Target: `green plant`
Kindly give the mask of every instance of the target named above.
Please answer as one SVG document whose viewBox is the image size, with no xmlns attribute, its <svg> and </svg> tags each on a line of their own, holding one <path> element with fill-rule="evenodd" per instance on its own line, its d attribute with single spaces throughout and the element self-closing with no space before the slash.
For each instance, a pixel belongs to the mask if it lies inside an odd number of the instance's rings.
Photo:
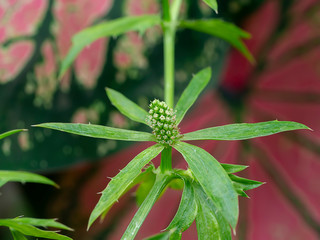
<svg viewBox="0 0 320 240">
<path fill-rule="evenodd" d="M 149 15 L 134 17 L 126 17 L 102 23 L 84 30 L 74 36 L 72 46 L 61 67 L 60 75 L 61 77 L 83 48 L 97 39 L 106 36 L 116 36 L 129 31 L 139 31 L 143 33 L 147 28 L 157 25 L 162 25 L 164 37 L 164 61 L 165 91 L 164 102 L 157 100 L 152 101 L 148 112 L 115 90 L 106 89 L 107 95 L 114 106 L 123 114 L 133 120 L 147 125 L 152 128 L 152 133 L 128 130 L 89 124 L 55 123 L 45 123 L 34 126 L 57 130 L 89 137 L 130 141 L 150 141 L 156 143 L 133 158 L 123 170 L 111 180 L 91 214 L 88 229 L 99 216 L 104 217 L 113 204 L 124 194 L 135 185 L 140 184 L 137 193 L 138 201 L 141 205 L 123 235 L 122 239 L 134 239 L 143 222 L 153 205 L 167 187 L 175 183 L 183 189 L 180 205 L 174 218 L 164 232 L 148 239 L 181 239 L 182 232 L 196 219 L 198 234 L 199 239 L 231 239 L 232 234 L 230 227 L 235 231 L 239 214 L 238 195 L 247 197 L 245 191 L 261 186 L 261 182 L 251 180 L 239 177 L 233 174 L 244 170 L 247 166 L 226 164 L 221 164 L 205 150 L 185 142 L 191 140 L 242 140 L 265 136 L 285 131 L 309 128 L 299 123 L 283 121 L 272 121 L 268 122 L 235 124 L 208 128 L 188 133 L 180 133 L 178 126 L 187 112 L 211 79 L 211 69 L 207 68 L 201 71 L 194 76 L 184 91 L 176 104 L 174 104 L 174 47 L 175 35 L 178 28 L 187 28 L 216 36 L 225 40 L 235 47 L 253 63 L 253 58 L 240 38 L 246 38 L 250 35 L 231 24 L 217 19 L 199 20 L 179 20 L 178 16 L 182 0 L 174 0 L 170 5 L 168 0 L 162 0 L 162 18 L 158 15 Z M 188 164 L 189 169 L 172 169 L 172 147 L 181 153 Z M 161 164 L 157 169 L 152 165 L 144 169 L 146 165 L 161 152 Z M 210 7 L 217 11 L 217 4 L 215 0 L 204 0 Z"/>
<path fill-rule="evenodd" d="M 18 217 L 11 219 L 0 219 L 0 226 L 7 227 L 9 228 L 11 233 L 14 240 L 23 240 L 27 239 L 25 236 L 41 237 L 42 238 L 62 240 L 71 240 L 71 238 L 57 233 L 58 232 L 45 230 L 38 228 L 39 227 L 47 228 L 50 227 L 58 229 L 68 230 L 72 230 L 72 229 L 60 223 L 56 222 L 56 219 L 42 219 L 22 217 Z M 59 187 L 54 182 L 47 178 L 37 174 L 21 171 L 8 171 L 0 170 L 0 187 L 1 187 L 8 182 L 19 182 L 24 183 L 28 182 L 45 184 L 54 186 Z M 0 140 L 11 135 L 26 130 L 24 129 L 18 129 L 10 131 L 0 134 Z"/>
</svg>

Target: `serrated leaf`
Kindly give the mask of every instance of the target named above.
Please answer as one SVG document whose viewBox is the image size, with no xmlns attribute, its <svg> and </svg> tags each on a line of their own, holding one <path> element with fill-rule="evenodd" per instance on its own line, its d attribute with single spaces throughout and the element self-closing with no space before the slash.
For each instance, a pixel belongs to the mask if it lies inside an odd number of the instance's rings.
<svg viewBox="0 0 320 240">
<path fill-rule="evenodd" d="M 205 3 L 217 13 L 218 13 L 218 5 L 216 0 L 203 0 L 204 4 Z"/>
<path fill-rule="evenodd" d="M 92 224 L 96 219 L 113 205 L 122 195 L 127 188 L 136 178 L 141 172 L 141 169 L 160 153 L 163 149 L 163 146 L 157 144 L 148 148 L 140 153 L 128 163 L 128 165 L 120 171 L 120 173 L 115 176 L 109 183 L 105 190 L 102 191 L 102 195 L 94 209 L 91 214 L 89 219 L 88 230 Z"/>
<path fill-rule="evenodd" d="M 244 38 L 250 38 L 250 34 L 242 30 L 233 24 L 223 21 L 219 19 L 205 19 L 201 20 L 186 20 L 180 22 L 180 27 L 187 28 L 214 36 L 220 38 L 224 40 L 230 44 L 244 55 L 250 62 L 255 63 L 254 58 L 249 51 L 241 39 Z"/>
<path fill-rule="evenodd" d="M 25 129 L 16 129 L 14 130 L 8 131 L 4 133 L 0 134 L 0 140 L 11 135 L 24 131 L 28 131 Z"/>
<path fill-rule="evenodd" d="M 66 71 L 70 66 L 82 49 L 89 45 L 95 41 L 100 38 L 107 37 L 114 37 L 130 31 L 136 31 L 143 32 L 147 29 L 155 25 L 160 24 L 161 20 L 160 15 L 144 15 L 140 16 L 134 16 L 119 18 L 115 20 L 110 20 L 85 29 L 76 34 L 72 39 L 72 44 L 71 48 L 62 63 L 59 75 L 60 79 Z"/>
<path fill-rule="evenodd" d="M 57 220 L 55 219 L 43 219 L 33 218 L 19 217 L 17 218 L 11 219 L 17 222 L 23 223 L 39 227 L 45 227 L 43 228 L 51 227 L 55 228 L 60 229 L 71 231 L 74 230 L 61 223 L 57 222 Z"/>
<path fill-rule="evenodd" d="M 124 240 L 133 240 L 135 237 L 138 231 L 141 227 L 144 221 L 151 209 L 154 204 L 162 192 L 169 180 L 172 177 L 166 174 L 159 174 L 152 188 L 144 201 L 134 216 L 132 220 L 126 230 L 121 239 Z"/>
<path fill-rule="evenodd" d="M 202 187 L 208 196 L 214 203 L 216 207 L 231 225 L 234 230 L 238 220 L 239 211 L 237 194 L 233 187 L 232 183 L 228 175 L 225 171 L 221 165 L 216 159 L 203 149 L 183 142 L 178 142 L 174 147 L 182 154 L 184 158 L 187 162 L 191 170 L 195 177 Z"/>
<path fill-rule="evenodd" d="M 194 189 L 196 201 L 198 205 L 198 215 L 196 219 L 197 223 L 198 236 L 200 231 L 200 235 L 199 239 L 208 239 L 208 236 L 210 239 L 223 240 L 232 240 L 231 230 L 230 226 L 226 220 L 217 209 L 211 199 L 207 195 L 204 191 L 202 187 L 197 182 L 193 182 L 192 185 Z M 214 227 L 213 229 L 206 229 L 206 228 L 211 228 L 211 225 L 202 225 L 205 223 L 199 223 L 199 220 L 203 222 L 207 221 L 211 223 Z M 212 237 L 212 234 L 216 236 L 216 238 Z M 199 225 L 199 230 L 198 228 Z"/>
<path fill-rule="evenodd" d="M 46 184 L 51 185 L 57 187 L 59 186 L 56 184 L 51 180 L 43 176 L 36 174 L 27 172 L 19 171 L 10 171 L 0 170 L 0 187 L 4 185 L 5 183 L 10 182 L 19 182 L 24 183 L 28 182 Z"/>
<path fill-rule="evenodd" d="M 287 121 L 279 121 L 275 120 L 275 121 L 262 122 L 258 123 L 248 123 L 232 124 L 215 127 L 207 128 L 192 132 L 184 134 L 183 140 L 242 140 L 254 138 L 259 137 L 267 136 L 278 133 L 288 131 L 302 129 L 311 129 L 306 126 L 300 123 L 293 122 Z"/>
<path fill-rule="evenodd" d="M 39 127 L 51 129 L 60 131 L 74 134 L 89 137 L 107 139 L 119 140 L 128 141 L 156 141 L 156 140 L 153 134 L 144 132 L 109 127 L 98 125 L 89 124 L 69 123 L 44 123 L 42 124 L 34 125 L 34 127 Z"/>
<path fill-rule="evenodd" d="M 127 98 L 122 94 L 112 89 L 108 88 L 106 88 L 106 90 L 108 97 L 114 106 L 123 114 L 129 118 L 135 121 L 146 124 L 146 120 L 148 113 L 138 105 Z"/>
<path fill-rule="evenodd" d="M 194 220 L 197 214 L 197 205 L 195 199 L 193 187 L 192 187 L 190 182 L 186 180 L 184 182 L 185 184 L 179 207 L 173 219 L 169 225 L 166 229 L 167 230 L 171 230 L 182 233 L 184 231 L 189 228 L 192 223 Z"/>
<path fill-rule="evenodd" d="M 221 163 L 221 165 L 228 174 L 232 173 L 236 173 L 244 170 L 249 166 L 241 165 L 227 164 Z"/>
<path fill-rule="evenodd" d="M 0 226 L 5 226 L 13 229 L 23 234 L 28 236 L 32 236 L 42 238 L 60 240 L 73 240 L 67 236 L 61 235 L 53 231 L 48 231 L 39 229 L 31 225 L 24 223 L 15 221 L 14 219 L 0 219 Z"/>
<path fill-rule="evenodd" d="M 211 70 L 209 67 L 202 70 L 195 75 L 194 76 L 186 88 L 183 92 L 177 103 L 175 107 L 176 113 L 176 121 L 177 125 L 180 123 L 186 113 L 193 104 L 197 99 L 199 95 L 207 85 L 209 81 L 211 78 Z"/>
<path fill-rule="evenodd" d="M 12 235 L 14 240 L 28 240 L 23 234 L 11 228 L 10 227 L 10 231 Z"/>
</svg>

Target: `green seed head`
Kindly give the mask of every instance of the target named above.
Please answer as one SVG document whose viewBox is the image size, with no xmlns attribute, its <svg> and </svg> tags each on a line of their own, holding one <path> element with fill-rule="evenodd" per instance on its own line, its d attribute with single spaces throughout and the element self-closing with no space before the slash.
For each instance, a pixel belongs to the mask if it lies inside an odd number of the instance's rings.
<svg viewBox="0 0 320 240">
<path fill-rule="evenodd" d="M 147 120 L 148 125 L 153 129 L 153 133 L 155 136 L 158 142 L 164 145 L 171 146 L 181 138 L 180 134 L 179 129 L 176 124 L 176 116 L 174 110 L 168 107 L 166 103 L 157 99 L 155 99 L 150 103 L 149 108 L 150 108 L 149 113 Z"/>
</svg>

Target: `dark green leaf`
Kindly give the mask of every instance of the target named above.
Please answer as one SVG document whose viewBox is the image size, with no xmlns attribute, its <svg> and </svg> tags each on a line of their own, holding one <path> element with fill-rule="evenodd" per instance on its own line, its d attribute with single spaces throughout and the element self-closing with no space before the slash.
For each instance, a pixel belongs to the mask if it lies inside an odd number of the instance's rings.
<svg viewBox="0 0 320 240">
<path fill-rule="evenodd" d="M 88 229 L 96 219 L 113 205 L 122 195 L 137 177 L 141 173 L 141 169 L 160 153 L 163 149 L 163 146 L 157 144 L 144 150 L 128 163 L 128 165 L 120 171 L 120 173 L 115 176 L 109 183 L 105 190 L 103 190 L 102 195 L 94 209 L 91 214 L 89 220 Z"/>
<path fill-rule="evenodd" d="M 223 162 L 221 165 L 228 174 L 233 173 L 239 172 L 244 170 L 249 166 L 241 165 L 227 164 L 223 164 Z"/>
<path fill-rule="evenodd" d="M 6 171 L 0 170 L 0 187 L 4 185 L 6 183 L 11 181 L 24 183 L 29 182 L 45 184 L 51 185 L 57 187 L 59 186 L 49 179 L 40 175 L 32 173 L 19 171 Z"/>
<path fill-rule="evenodd" d="M 58 222 L 57 221 L 56 219 L 43 219 L 31 218 L 19 217 L 17 218 L 11 219 L 18 222 L 27 224 L 40 227 L 46 227 L 44 228 L 51 227 L 70 231 L 74 230 L 65 225 Z"/>
<path fill-rule="evenodd" d="M 179 124 L 183 118 L 186 113 L 193 104 L 197 99 L 199 95 L 203 90 L 206 86 L 211 78 L 211 70 L 209 67 L 202 70 L 195 75 L 190 82 L 187 87 L 182 94 L 177 103 L 175 108 L 176 112 L 176 120 L 177 124 Z"/>
<path fill-rule="evenodd" d="M 71 238 L 59 234 L 53 231 L 47 231 L 39 229 L 31 225 L 25 223 L 19 222 L 13 219 L 0 219 L 0 226 L 5 226 L 13 229 L 23 234 L 28 236 L 32 236 L 42 238 L 52 239 L 59 240 L 71 240 Z"/>
<path fill-rule="evenodd" d="M 230 226 L 226 220 L 217 209 L 211 199 L 207 195 L 202 188 L 197 182 L 193 182 L 192 185 L 194 189 L 196 201 L 198 205 L 198 215 L 196 219 L 199 239 L 208 239 L 225 240 L 231 240 L 232 238 Z M 213 225 L 204 225 L 207 220 L 210 223 Z M 212 235 L 217 237 L 213 239 Z"/>
<path fill-rule="evenodd" d="M 34 127 L 40 127 L 47 128 L 60 131 L 79 135 L 84 136 L 96 138 L 109 139 L 128 141 L 156 141 L 154 135 L 150 133 L 135 131 L 116 128 L 109 127 L 98 125 L 89 124 L 67 123 L 44 123 L 42 124 L 34 125 Z"/>
<path fill-rule="evenodd" d="M 237 194 L 233 187 L 232 183 L 228 175 L 218 161 L 206 151 L 200 148 L 183 142 L 179 142 L 174 147 L 183 155 L 196 179 L 197 179 L 210 199 L 212 199 L 217 208 L 235 230 L 238 219 L 239 210 L 238 207 L 238 201 Z"/>
<path fill-rule="evenodd" d="M 192 223 L 194 220 L 197 214 L 197 205 L 195 199 L 193 187 L 192 187 L 190 182 L 186 180 L 185 181 L 185 185 L 181 199 L 179 207 L 176 214 L 166 230 L 171 230 L 176 231 L 181 233 L 182 232 L 189 228 Z"/>
<path fill-rule="evenodd" d="M 217 13 L 218 13 L 218 5 L 216 0 L 203 0 L 203 2 L 204 2 Z"/>
<path fill-rule="evenodd" d="M 122 94 L 112 89 L 106 87 L 106 91 L 109 98 L 113 105 L 123 114 L 129 118 L 135 121 L 140 122 L 146 124 L 147 112 L 136 104 L 127 98 Z"/>
<path fill-rule="evenodd" d="M 10 229 L 10 230 L 14 240 L 28 240 L 23 234 L 11 228 Z"/>
<path fill-rule="evenodd" d="M 242 140 L 271 135 L 282 132 L 287 131 L 302 129 L 309 129 L 308 127 L 300 123 L 293 122 L 287 121 L 278 121 L 277 120 L 273 121 L 256 123 L 250 123 L 232 124 L 221 126 L 203 129 L 196 131 L 184 134 L 183 140 Z"/>
<path fill-rule="evenodd" d="M 146 198 L 136 213 L 126 230 L 121 239 L 124 240 L 133 240 L 148 214 L 154 204 L 162 192 L 171 177 L 169 175 L 165 174 L 158 174 L 155 182 L 154 185 Z"/>
<path fill-rule="evenodd" d="M 143 15 L 141 16 L 134 16 L 119 18 L 115 20 L 110 20 L 88 28 L 83 30 L 75 35 L 72 39 L 72 46 L 64 60 L 63 60 L 59 75 L 59 79 L 70 66 L 82 49 L 89 45 L 95 41 L 100 38 L 107 37 L 114 37 L 130 31 L 136 31 L 143 32 L 147 29 L 155 25 L 160 24 L 161 20 L 159 15 Z"/>
<path fill-rule="evenodd" d="M 250 62 L 255 62 L 253 57 L 245 45 L 240 38 L 250 38 L 250 34 L 242 30 L 233 24 L 217 19 L 202 19 L 204 20 L 181 21 L 180 27 L 187 28 L 197 31 L 212 35 L 216 37 L 220 38 L 226 41 L 242 53 Z"/>
<path fill-rule="evenodd" d="M 14 130 L 8 131 L 7 132 L 0 134 L 0 140 L 13 134 L 18 133 L 24 131 L 28 131 L 25 129 L 18 129 Z"/>
</svg>

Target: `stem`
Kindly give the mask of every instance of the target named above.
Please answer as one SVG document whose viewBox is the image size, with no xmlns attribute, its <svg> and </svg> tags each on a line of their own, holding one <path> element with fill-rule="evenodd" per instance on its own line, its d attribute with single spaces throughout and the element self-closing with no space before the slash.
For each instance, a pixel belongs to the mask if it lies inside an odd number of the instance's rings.
<svg viewBox="0 0 320 240">
<path fill-rule="evenodd" d="M 171 171 L 172 169 L 172 147 L 165 147 L 161 154 L 161 159 L 160 168 L 162 173 L 165 173 L 167 171 Z"/>
</svg>

